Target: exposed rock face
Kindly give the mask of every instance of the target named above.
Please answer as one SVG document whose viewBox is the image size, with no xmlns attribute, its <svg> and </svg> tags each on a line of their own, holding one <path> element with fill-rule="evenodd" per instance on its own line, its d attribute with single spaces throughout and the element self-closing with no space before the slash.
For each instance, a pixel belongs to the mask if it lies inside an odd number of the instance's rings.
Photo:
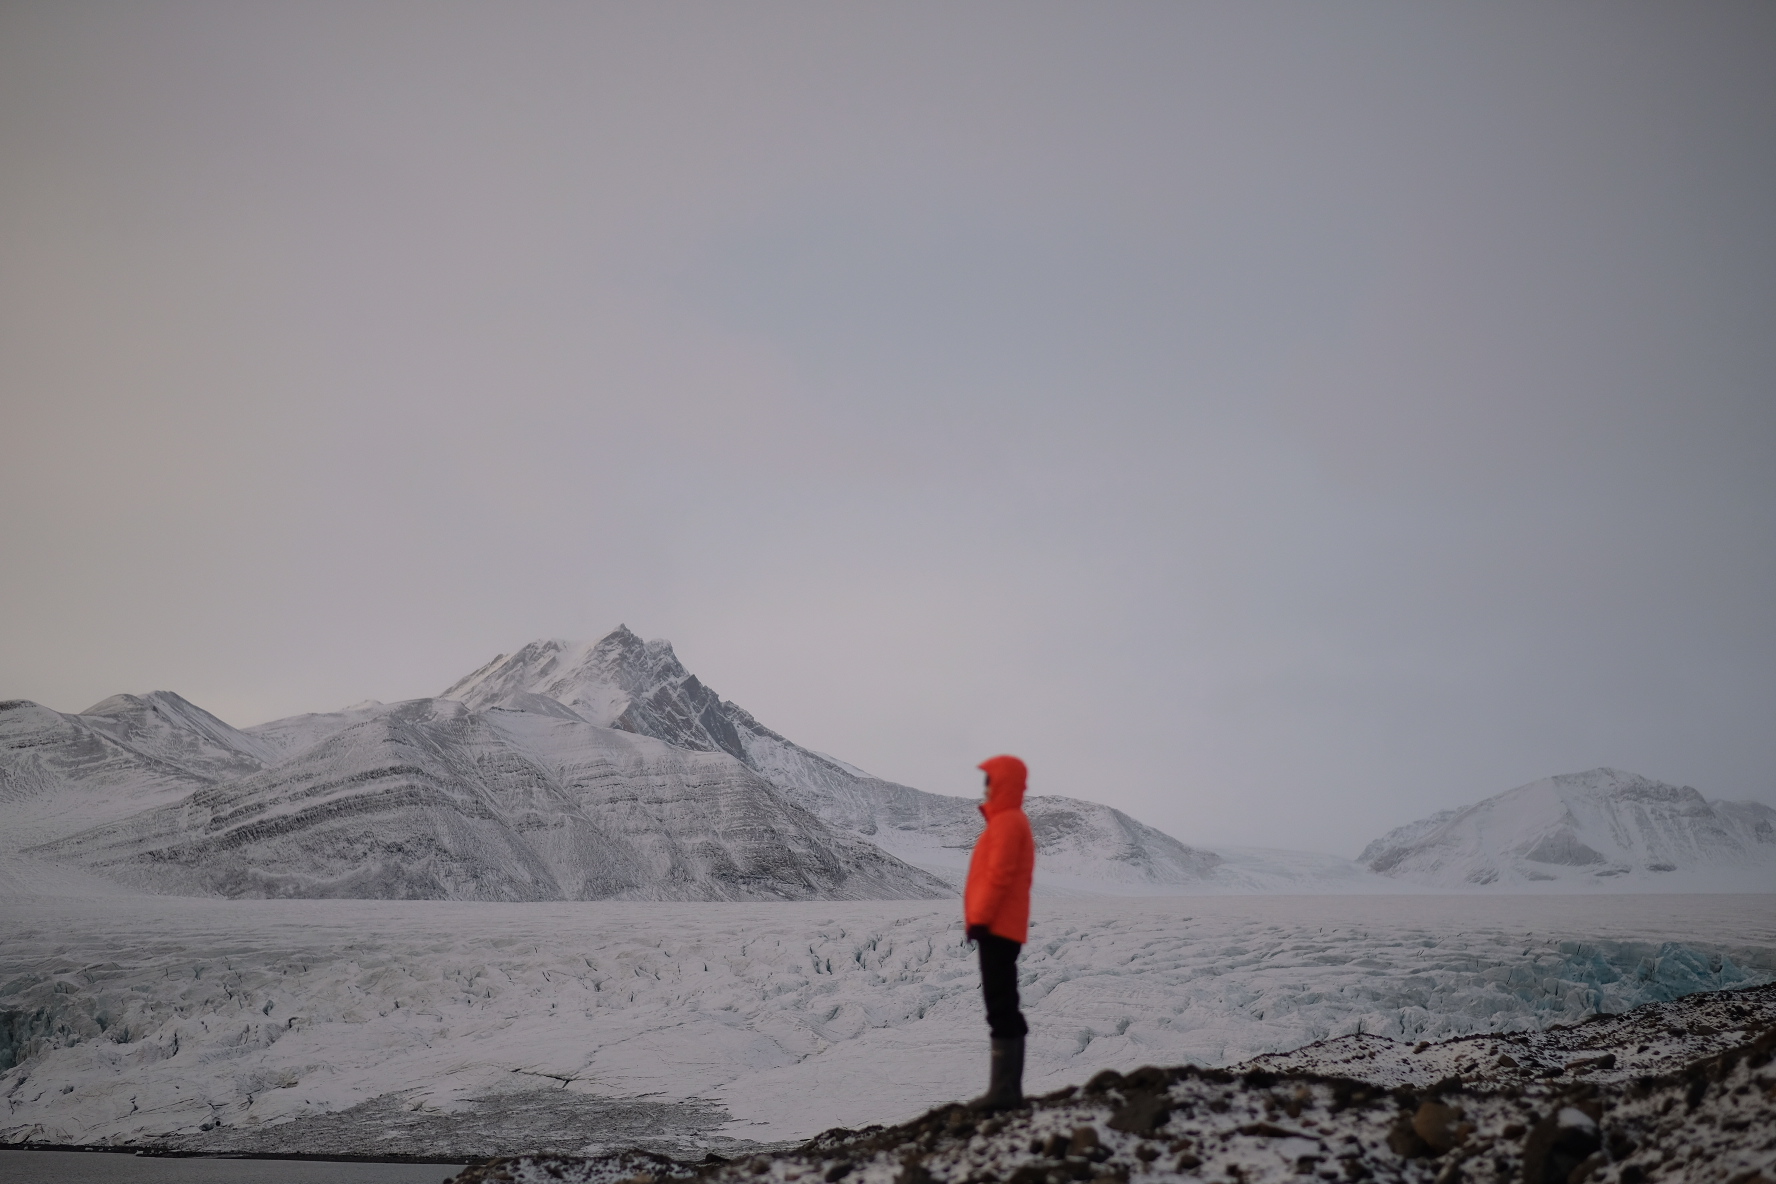
<svg viewBox="0 0 1776 1184">
<path fill-rule="evenodd" d="M 675 747 L 692 751 L 722 751 L 744 761 L 746 752 L 731 716 L 735 711 L 682 666 L 667 640 L 645 641 L 621 625 L 617 630 L 593 644 L 549 640 L 532 642 L 510 656 L 503 655 L 445 690 L 441 697 L 459 700 L 474 708 L 537 709 L 540 700 L 554 700 L 588 722 L 659 739 Z"/>
<path fill-rule="evenodd" d="M 1644 884 L 1646 890 L 1669 890 L 1701 877 L 1717 879 L 1723 886 L 1766 891 L 1776 888 L 1776 811 L 1757 803 L 1711 803 L 1693 788 L 1673 786 L 1611 768 L 1535 781 L 1460 810 L 1448 811 L 1395 830 L 1371 843 L 1358 858 L 1374 872 L 1437 887 L 1540 885 L 1557 886 L 1618 880 L 1623 884 Z"/>
<path fill-rule="evenodd" d="M 876 778 L 843 762 L 794 744 L 703 684 L 681 664 L 667 641 L 643 641 L 624 626 L 597 642 L 538 641 L 495 659 L 442 693 L 473 707 L 541 711 L 564 707 L 593 723 L 651 736 L 684 750 L 728 752 L 773 784 L 788 797 L 833 827 L 864 837 L 899 858 L 957 880 L 982 822 L 973 800 L 929 793 Z M 1133 885 L 1181 885 L 1203 881 L 1222 861 L 1218 855 L 1190 847 L 1105 805 L 1039 794 L 1025 801 L 1038 845 L 1039 873 Z"/>
</svg>

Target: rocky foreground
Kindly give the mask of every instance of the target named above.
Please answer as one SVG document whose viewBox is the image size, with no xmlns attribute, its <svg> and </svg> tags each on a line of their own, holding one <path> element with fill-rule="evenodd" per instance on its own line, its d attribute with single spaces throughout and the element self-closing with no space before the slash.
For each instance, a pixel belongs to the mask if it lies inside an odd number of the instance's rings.
<svg viewBox="0 0 1776 1184">
<path fill-rule="evenodd" d="M 1776 1184 L 1776 989 L 1776 985 L 1698 995 L 1540 1032 L 1474 1036 L 1433 1044 L 1405 1044 L 1369 1036 L 1342 1037 L 1226 1070 L 1184 1067 L 1101 1073 L 1085 1085 L 1033 1099 L 1027 1109 L 982 1121 L 959 1105 L 944 1106 L 902 1126 L 829 1131 L 791 1151 L 689 1164 L 639 1151 L 595 1158 L 527 1157 L 497 1160 L 465 1170 L 452 1184 L 662 1184 L 694 1180 L 706 1184 L 1127 1184 L 1131 1181 L 1255 1184 L 1286 1180 L 1389 1184 L 1646 1184 L 1653 1182 Z"/>
</svg>

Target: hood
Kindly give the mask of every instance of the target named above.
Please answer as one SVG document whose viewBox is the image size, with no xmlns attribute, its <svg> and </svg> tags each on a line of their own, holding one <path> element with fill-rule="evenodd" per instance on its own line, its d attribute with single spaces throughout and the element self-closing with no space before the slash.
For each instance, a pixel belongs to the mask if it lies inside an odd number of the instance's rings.
<svg viewBox="0 0 1776 1184">
<path fill-rule="evenodd" d="M 1021 809 L 1026 790 L 1027 768 L 1023 761 L 1015 756 L 999 755 L 984 760 L 978 767 L 987 773 L 989 789 L 987 799 L 980 808 L 984 815 L 991 816 L 1008 810 Z"/>
</svg>

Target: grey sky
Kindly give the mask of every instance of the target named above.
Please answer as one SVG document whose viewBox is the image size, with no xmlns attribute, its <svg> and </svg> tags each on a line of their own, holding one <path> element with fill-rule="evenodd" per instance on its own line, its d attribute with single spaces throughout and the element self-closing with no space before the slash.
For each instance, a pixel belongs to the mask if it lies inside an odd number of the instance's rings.
<svg viewBox="0 0 1776 1184">
<path fill-rule="evenodd" d="M 1387 827 L 1548 774 L 1612 764 L 1733 798 L 1776 798 L 1776 8 L 1763 4 L 96 5 L 0 4 L 0 692 L 75 711 L 112 692 L 172 688 L 234 723 L 429 693 L 535 636 L 663 635 L 708 683 L 797 741 L 925 789 L 970 793 L 980 757 L 1008 749 L 1031 761 L 1034 789 L 1106 800 L 1187 840 L 1354 850 Z"/>
</svg>

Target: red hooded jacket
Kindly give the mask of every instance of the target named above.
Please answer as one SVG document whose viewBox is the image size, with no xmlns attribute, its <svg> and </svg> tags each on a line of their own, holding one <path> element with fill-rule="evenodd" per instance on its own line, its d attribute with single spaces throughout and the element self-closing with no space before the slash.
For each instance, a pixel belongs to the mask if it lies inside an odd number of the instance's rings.
<svg viewBox="0 0 1776 1184">
<path fill-rule="evenodd" d="M 985 925 L 992 934 L 1022 943 L 1027 940 L 1031 885 L 1035 860 L 1035 848 L 1029 821 L 1022 808 L 1028 770 L 1022 761 L 1014 756 L 1003 755 L 990 758 L 978 767 L 987 772 L 988 796 L 980 808 L 987 823 L 973 850 L 966 886 L 964 902 L 966 926 Z"/>
</svg>

